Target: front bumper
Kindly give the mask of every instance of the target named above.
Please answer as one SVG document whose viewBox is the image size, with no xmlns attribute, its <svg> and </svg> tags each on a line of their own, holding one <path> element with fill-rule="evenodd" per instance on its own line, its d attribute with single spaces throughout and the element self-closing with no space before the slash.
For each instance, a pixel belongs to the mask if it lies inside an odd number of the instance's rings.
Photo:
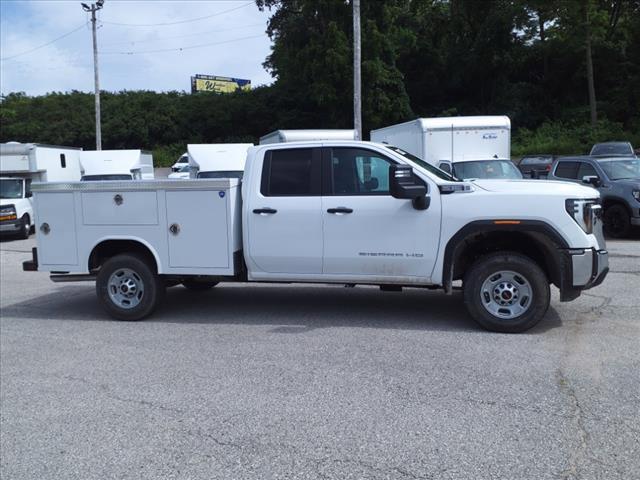
<svg viewBox="0 0 640 480">
<path fill-rule="evenodd" d="M 582 291 L 598 286 L 602 283 L 609 271 L 608 258 L 608 251 L 592 249 L 569 249 L 563 250 L 563 261 L 564 265 L 560 299 L 562 301 L 570 301 L 578 297 Z"/>
<path fill-rule="evenodd" d="M 22 226 L 22 222 L 19 218 L 14 220 L 4 220 L 0 221 L 0 232 L 10 232 L 12 233 L 18 231 Z"/>
</svg>

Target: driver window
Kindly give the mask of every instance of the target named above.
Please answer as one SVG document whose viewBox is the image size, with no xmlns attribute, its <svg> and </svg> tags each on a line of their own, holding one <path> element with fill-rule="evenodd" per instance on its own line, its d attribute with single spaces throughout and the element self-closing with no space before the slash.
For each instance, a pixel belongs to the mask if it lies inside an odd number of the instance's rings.
<svg viewBox="0 0 640 480">
<path fill-rule="evenodd" d="M 333 195 L 389 195 L 389 168 L 393 163 L 375 152 L 362 149 L 346 148 L 334 148 L 331 152 L 331 164 Z"/>
<path fill-rule="evenodd" d="M 590 164 L 585 162 L 581 162 L 580 165 L 578 172 L 577 178 L 581 180 L 583 177 L 588 176 L 594 176 L 598 177 L 598 175 L 594 167 Z"/>
</svg>

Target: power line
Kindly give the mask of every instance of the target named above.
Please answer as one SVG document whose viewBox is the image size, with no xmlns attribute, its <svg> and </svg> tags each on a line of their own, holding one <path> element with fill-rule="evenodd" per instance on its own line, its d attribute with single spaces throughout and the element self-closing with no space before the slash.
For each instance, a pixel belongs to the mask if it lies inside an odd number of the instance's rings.
<svg viewBox="0 0 640 480">
<path fill-rule="evenodd" d="M 176 39 L 199 36 L 207 35 L 212 33 L 216 33 L 228 31 L 237 30 L 259 26 L 265 26 L 264 22 L 230 28 L 222 29 L 211 30 L 204 32 L 196 33 L 173 36 L 164 36 L 160 38 L 134 40 L 115 42 L 104 44 L 102 46 L 131 45 L 141 43 L 157 42 L 167 40 Z"/>
<path fill-rule="evenodd" d="M 80 30 L 86 26 L 88 22 L 83 23 L 83 24 L 71 31 L 46 43 L 27 51 L 14 55 L 7 57 L 0 58 L 0 61 L 4 61 L 9 60 L 25 55 L 29 54 L 54 43 Z"/>
<path fill-rule="evenodd" d="M 165 26 L 181 24 L 188 23 L 210 18 L 244 8 L 255 3 L 252 1 L 237 7 L 205 16 L 173 22 L 158 23 L 150 24 L 136 24 L 124 23 L 112 22 L 101 20 L 101 23 L 106 24 L 122 26 L 139 27 L 144 27 Z"/>
<path fill-rule="evenodd" d="M 244 37 L 225 41 L 208 43 L 175 48 L 159 49 L 155 50 L 135 51 L 125 51 L 99 52 L 103 55 L 131 55 L 153 53 L 157 53 L 187 50 L 209 46 L 225 44 L 249 39 L 258 38 L 264 37 L 264 33 L 260 35 L 257 35 Z"/>
</svg>

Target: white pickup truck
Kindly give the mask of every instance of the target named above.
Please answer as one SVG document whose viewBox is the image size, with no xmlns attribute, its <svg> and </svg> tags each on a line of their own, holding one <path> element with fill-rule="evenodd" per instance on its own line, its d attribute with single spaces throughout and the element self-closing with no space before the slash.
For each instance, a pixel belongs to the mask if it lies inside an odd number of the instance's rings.
<svg viewBox="0 0 640 480">
<path fill-rule="evenodd" d="M 468 312 L 482 326 L 493 331 L 520 332 L 534 326 L 546 313 L 550 300 L 550 283 L 558 287 L 563 302 L 602 282 L 609 268 L 596 189 L 562 182 L 516 180 L 462 182 L 406 152 L 388 145 L 351 141 L 319 141 L 255 146 L 249 149 L 243 179 L 193 179 L 180 181 L 34 183 L 37 249 L 22 268 L 50 272 L 53 281 L 95 280 L 99 301 L 109 314 L 121 320 L 139 320 L 150 314 L 160 302 L 167 287 L 182 283 L 187 288 L 204 291 L 220 282 L 300 282 L 377 285 L 387 290 L 399 290 L 403 287 L 432 288 L 452 292 L 455 280 L 461 280 Z"/>
</svg>

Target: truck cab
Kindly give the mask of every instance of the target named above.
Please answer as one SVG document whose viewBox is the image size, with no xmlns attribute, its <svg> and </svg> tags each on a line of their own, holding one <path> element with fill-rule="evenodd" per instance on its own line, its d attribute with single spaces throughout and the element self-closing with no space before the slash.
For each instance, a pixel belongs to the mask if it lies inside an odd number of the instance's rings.
<svg viewBox="0 0 640 480">
<path fill-rule="evenodd" d="M 0 232 L 19 235 L 22 238 L 28 238 L 32 227 L 34 219 L 31 186 L 31 179 L 27 178 L 22 178 L 0 177 Z"/>
</svg>

